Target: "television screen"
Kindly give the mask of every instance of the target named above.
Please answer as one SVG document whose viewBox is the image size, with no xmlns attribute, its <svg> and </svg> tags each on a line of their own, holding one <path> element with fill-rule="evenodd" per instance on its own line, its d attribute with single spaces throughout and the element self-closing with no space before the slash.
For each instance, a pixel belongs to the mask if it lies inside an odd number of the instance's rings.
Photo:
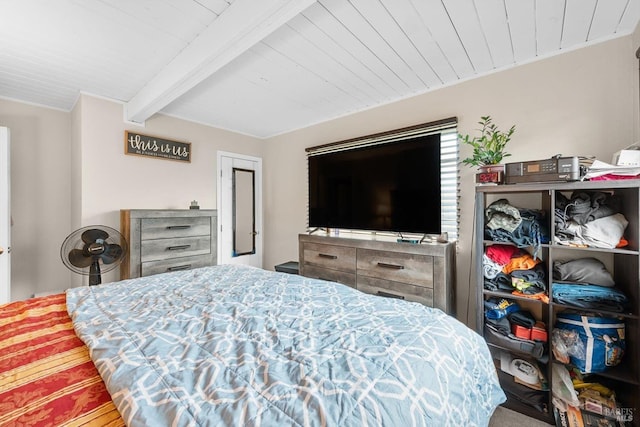
<svg viewBox="0 0 640 427">
<path fill-rule="evenodd" d="M 309 227 L 431 234 L 441 234 L 440 135 L 435 134 L 359 148 L 309 156 Z"/>
</svg>

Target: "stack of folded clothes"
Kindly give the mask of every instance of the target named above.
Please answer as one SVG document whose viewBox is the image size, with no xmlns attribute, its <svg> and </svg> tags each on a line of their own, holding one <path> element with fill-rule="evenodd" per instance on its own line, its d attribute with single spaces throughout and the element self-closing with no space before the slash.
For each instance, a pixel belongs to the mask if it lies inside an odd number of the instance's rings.
<svg viewBox="0 0 640 427">
<path fill-rule="evenodd" d="M 604 310 L 621 313 L 627 309 L 628 300 L 624 293 L 615 287 L 614 279 L 606 269 L 602 262 L 594 258 L 580 258 L 567 261 L 555 261 L 553 267 L 552 299 L 556 302 L 582 308 L 596 310 Z"/>
<path fill-rule="evenodd" d="M 546 328 L 543 322 L 539 321 L 528 311 L 523 309 L 516 303 L 507 299 L 495 298 L 490 298 L 484 301 L 485 319 L 485 340 L 504 348 L 527 354 L 539 359 L 544 355 L 547 338 Z"/>
<path fill-rule="evenodd" d="M 555 208 L 555 234 L 554 239 L 555 243 L 567 245 L 607 248 L 623 247 L 628 244 L 624 237 L 624 232 L 628 224 L 627 220 L 621 212 L 622 203 L 620 197 L 610 193 L 581 191 L 573 193 L 569 199 L 559 192 L 556 193 Z"/>
<path fill-rule="evenodd" d="M 529 247 L 534 247 L 534 258 L 536 258 L 542 244 L 549 242 L 549 237 L 548 228 L 545 221 L 546 215 L 544 211 L 531 209 L 523 209 L 512 206 L 507 199 L 500 199 L 490 204 L 485 210 L 485 236 L 489 239 L 498 242 L 509 242 L 520 248 Z"/>
<path fill-rule="evenodd" d="M 496 244 L 486 247 L 483 257 L 483 264 L 484 286 L 487 290 L 511 292 L 516 291 L 525 295 L 531 295 L 544 294 L 547 289 L 546 282 L 545 264 L 539 258 L 535 258 L 527 252 L 512 245 Z"/>
</svg>

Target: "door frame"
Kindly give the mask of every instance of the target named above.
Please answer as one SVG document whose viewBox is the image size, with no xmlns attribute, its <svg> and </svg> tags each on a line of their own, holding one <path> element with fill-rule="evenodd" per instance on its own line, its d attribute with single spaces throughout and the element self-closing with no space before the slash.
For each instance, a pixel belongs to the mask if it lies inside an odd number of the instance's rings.
<svg viewBox="0 0 640 427">
<path fill-rule="evenodd" d="M 0 254 L 0 304 L 10 302 L 11 300 L 11 204 L 10 153 L 10 130 L 6 127 L 0 127 L 0 248 L 2 248 L 2 254 Z"/>
<path fill-rule="evenodd" d="M 255 210 L 256 214 L 255 225 L 255 231 L 257 231 L 255 246 L 256 253 L 253 259 L 257 261 L 249 264 L 251 265 L 262 268 L 263 262 L 263 243 L 264 239 L 263 234 L 263 215 L 264 217 L 262 197 L 263 191 L 262 178 L 262 158 L 230 152 L 222 151 L 217 151 L 216 195 L 216 204 L 218 212 L 217 249 L 217 264 L 229 262 L 223 260 L 224 252 L 223 230 L 227 232 L 226 226 L 231 230 L 232 224 L 224 224 L 224 217 L 232 218 L 232 213 L 233 207 L 232 202 L 228 207 L 224 206 L 222 198 L 222 184 L 223 180 L 222 175 L 223 172 L 222 167 L 223 163 L 222 158 L 225 157 L 241 161 L 255 162 Z M 229 215 L 222 215 L 222 209 L 229 208 Z M 240 264 L 244 263 L 241 255 L 236 259 Z"/>
</svg>

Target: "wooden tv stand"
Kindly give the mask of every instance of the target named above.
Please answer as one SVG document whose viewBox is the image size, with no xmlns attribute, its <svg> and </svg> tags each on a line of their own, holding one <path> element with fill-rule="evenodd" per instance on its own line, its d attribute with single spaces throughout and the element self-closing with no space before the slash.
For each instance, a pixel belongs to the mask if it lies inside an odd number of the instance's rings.
<svg viewBox="0 0 640 427">
<path fill-rule="evenodd" d="M 400 243 L 393 240 L 378 237 L 369 239 L 365 236 L 351 237 L 299 234 L 299 258 L 300 274 L 304 276 L 339 282 L 367 293 L 419 302 L 428 306 L 439 308 L 449 314 L 454 314 L 455 259 L 455 243 L 430 243 L 422 244 Z"/>
</svg>

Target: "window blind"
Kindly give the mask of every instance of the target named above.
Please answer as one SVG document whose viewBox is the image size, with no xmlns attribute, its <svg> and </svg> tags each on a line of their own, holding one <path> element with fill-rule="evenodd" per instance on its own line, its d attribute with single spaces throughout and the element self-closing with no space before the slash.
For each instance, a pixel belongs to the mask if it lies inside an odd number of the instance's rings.
<svg viewBox="0 0 640 427">
<path fill-rule="evenodd" d="M 441 224 L 443 232 L 447 232 L 450 239 L 457 239 L 459 226 L 459 150 L 457 128 L 450 129 L 442 130 L 440 134 L 441 146 Z"/>
</svg>

